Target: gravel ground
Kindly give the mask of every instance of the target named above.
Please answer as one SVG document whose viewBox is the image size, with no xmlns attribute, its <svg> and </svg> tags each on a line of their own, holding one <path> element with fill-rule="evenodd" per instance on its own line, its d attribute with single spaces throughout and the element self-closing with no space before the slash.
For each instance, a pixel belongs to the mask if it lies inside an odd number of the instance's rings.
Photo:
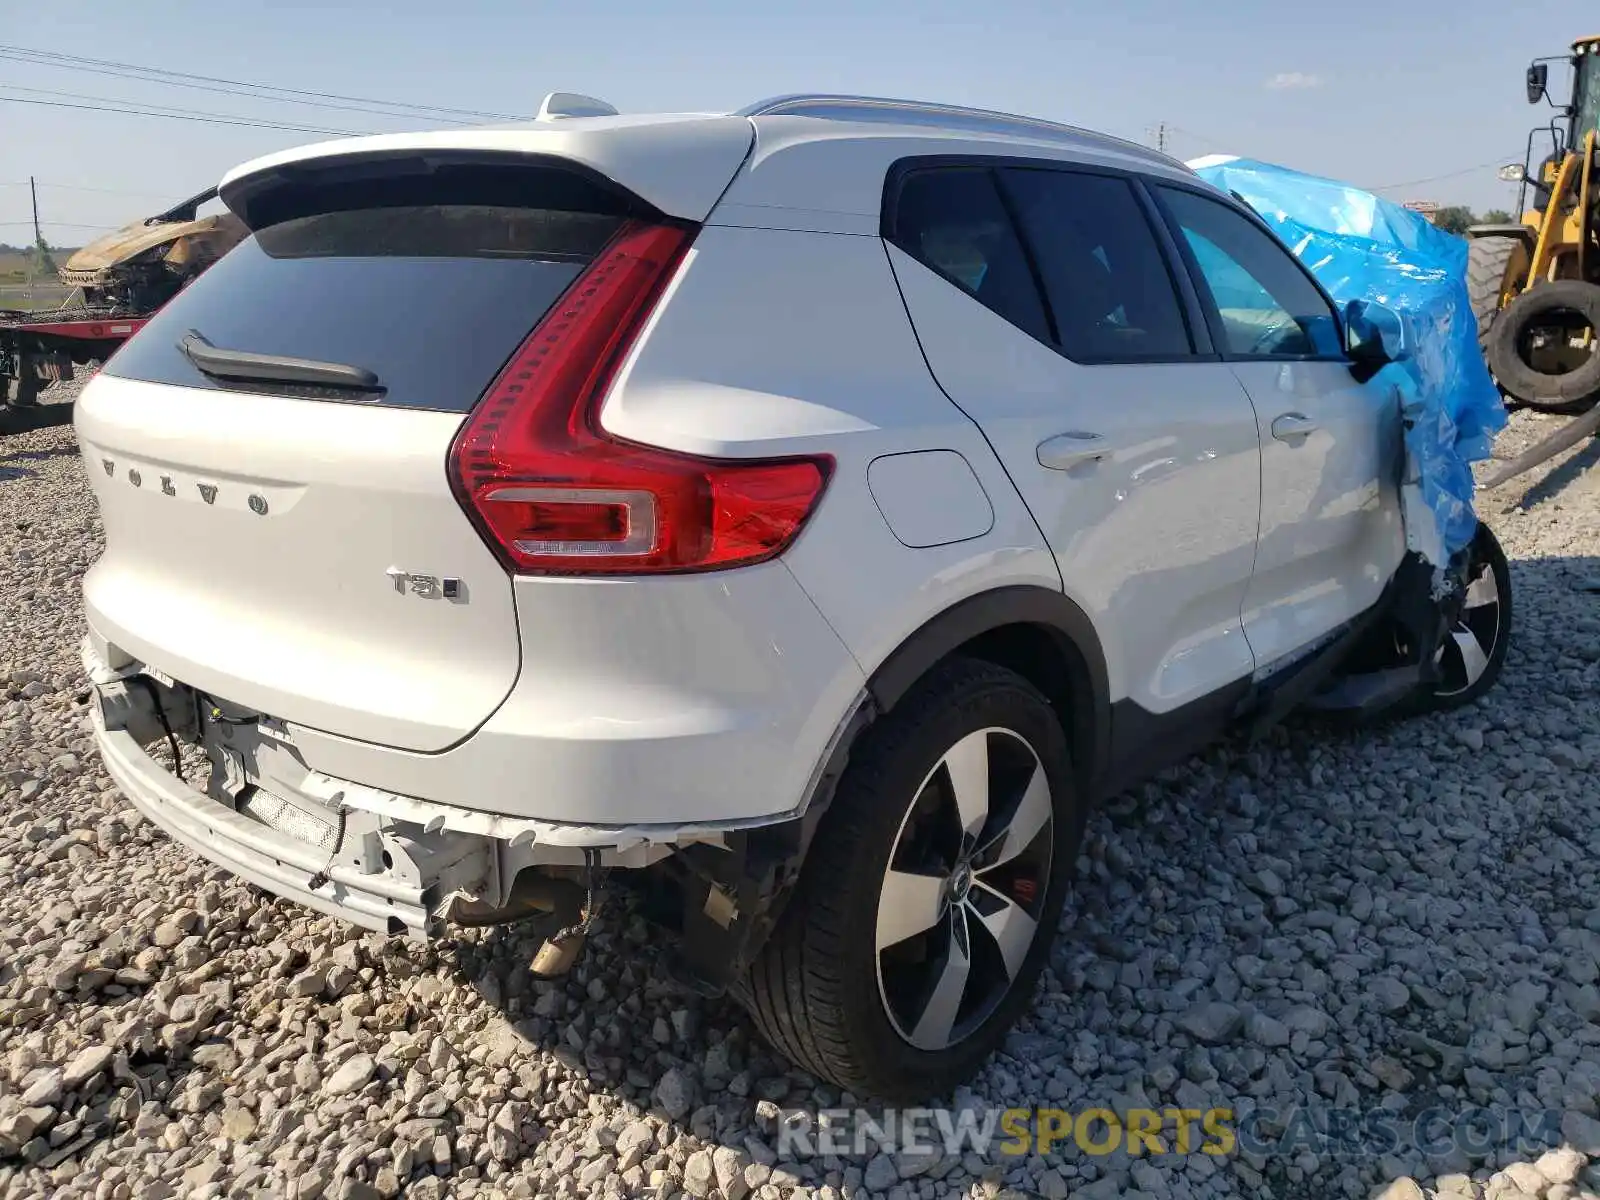
<svg viewBox="0 0 1600 1200">
<path fill-rule="evenodd" d="M 955 1105 L 1255 1109 L 1286 1126 L 1295 1110 L 1554 1112 L 1544 1143 L 1343 1154 L 1313 1151 L 1153 1157 L 888 1155 L 780 1161 L 775 1126 L 797 1114 L 854 1102 L 774 1061 L 734 1006 L 681 995 L 669 986 L 645 927 L 623 910 L 602 921 L 574 975 L 551 985 L 520 971 L 535 947 L 509 932 L 473 933 L 427 948 L 365 934 L 253 893 L 171 844 L 127 806 L 97 763 L 86 730 L 86 685 L 77 662 L 80 575 L 97 554 L 102 532 L 68 428 L 0 440 L 0 877 L 12 885 L 0 891 L 0 1194 L 7 1196 L 511 1196 L 688 1192 L 692 1197 L 1042 1195 L 1047 1197 L 1388 1196 L 1576 1197 L 1600 1191 L 1600 794 L 1590 768 L 1600 749 L 1595 679 L 1600 661 L 1600 476 L 1590 447 L 1482 502 L 1513 560 L 1518 629 L 1502 685 L 1474 710 L 1356 734 L 1298 722 L 1259 746 L 1226 745 L 1110 805 L 1092 820 L 1077 895 L 1033 1013 Z M 1523 412 L 1500 441 L 1506 457 L 1552 426 Z"/>
</svg>

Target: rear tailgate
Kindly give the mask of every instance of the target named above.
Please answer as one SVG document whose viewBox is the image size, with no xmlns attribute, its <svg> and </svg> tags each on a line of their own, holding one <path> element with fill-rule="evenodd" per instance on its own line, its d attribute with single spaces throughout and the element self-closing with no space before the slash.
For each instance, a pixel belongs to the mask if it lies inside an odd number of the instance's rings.
<svg viewBox="0 0 1600 1200">
<path fill-rule="evenodd" d="M 97 633 L 128 654 L 219 699 L 337 735 L 423 752 L 444 749 L 473 732 L 505 698 L 520 672 L 517 618 L 510 578 L 462 510 L 449 484 L 447 462 L 455 433 L 503 364 L 626 218 L 643 205 L 637 196 L 584 168 L 548 158 L 430 154 L 420 159 L 389 150 L 377 158 L 320 158 L 234 192 L 256 232 L 169 303 L 84 391 L 75 420 L 106 527 L 106 552 L 84 582 L 89 621 Z"/>
</svg>

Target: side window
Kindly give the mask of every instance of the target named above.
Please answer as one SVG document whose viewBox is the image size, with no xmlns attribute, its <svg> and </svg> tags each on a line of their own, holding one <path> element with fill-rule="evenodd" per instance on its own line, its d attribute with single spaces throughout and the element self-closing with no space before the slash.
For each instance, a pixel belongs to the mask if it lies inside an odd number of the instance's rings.
<svg viewBox="0 0 1600 1200">
<path fill-rule="evenodd" d="M 1186 190 L 1157 187 L 1187 243 L 1221 318 L 1226 353 L 1242 357 L 1343 357 L 1337 318 L 1326 300 L 1279 242 L 1229 207 Z"/>
<path fill-rule="evenodd" d="M 1051 341 L 1043 304 L 1025 255 L 990 171 L 983 168 L 951 168 L 919 171 L 907 176 L 899 190 L 894 217 L 892 241 L 902 250 L 957 285 L 1000 316 L 1041 341 Z"/>
<path fill-rule="evenodd" d="M 1159 359 L 1188 356 L 1194 350 L 1174 282 L 1154 232 L 1129 182 L 1122 178 L 1058 170 L 1015 168 L 1004 171 L 1002 177 L 1038 266 L 1064 354 L 1079 361 Z"/>
</svg>

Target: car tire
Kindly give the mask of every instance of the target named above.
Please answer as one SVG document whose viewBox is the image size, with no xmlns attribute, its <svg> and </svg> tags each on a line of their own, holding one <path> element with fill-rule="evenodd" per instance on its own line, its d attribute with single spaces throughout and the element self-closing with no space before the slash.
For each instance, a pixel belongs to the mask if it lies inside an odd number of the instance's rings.
<svg viewBox="0 0 1600 1200">
<path fill-rule="evenodd" d="M 1469 552 L 1467 604 L 1441 650 L 1439 662 L 1444 677 L 1414 694 L 1402 707 L 1405 716 L 1456 709 L 1473 703 L 1493 687 L 1502 672 L 1509 645 L 1512 625 L 1512 597 L 1509 564 L 1502 547 L 1488 526 L 1480 522 Z"/>
<path fill-rule="evenodd" d="M 1084 823 L 1061 721 L 1044 696 L 1020 675 L 990 663 L 957 658 L 939 667 L 861 737 L 809 851 L 796 892 L 737 993 L 772 1046 L 801 1068 L 859 1096 L 908 1101 L 943 1094 L 975 1073 L 1028 1003 L 1057 926 Z"/>
</svg>

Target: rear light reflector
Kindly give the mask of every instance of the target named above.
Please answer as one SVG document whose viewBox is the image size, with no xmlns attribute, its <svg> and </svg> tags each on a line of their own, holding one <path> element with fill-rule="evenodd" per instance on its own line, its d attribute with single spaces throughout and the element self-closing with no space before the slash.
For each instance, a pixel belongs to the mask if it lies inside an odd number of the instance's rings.
<svg viewBox="0 0 1600 1200">
<path fill-rule="evenodd" d="M 451 457 L 451 479 L 458 498 L 492 549 L 515 572 L 549 574 L 652 573 L 714 570 L 757 562 L 778 555 L 793 541 L 820 499 L 833 464 L 826 456 L 757 460 L 715 460 L 623 442 L 601 431 L 597 413 L 612 380 L 688 250 L 692 232 L 680 226 L 629 222 L 583 272 L 514 354 L 459 433 Z"/>
<path fill-rule="evenodd" d="M 594 556 L 612 554 L 642 555 L 654 549 L 656 542 L 655 498 L 651 492 L 559 487 L 505 487 L 489 492 L 485 498 L 496 510 L 498 523 L 513 533 L 513 549 L 524 555 Z"/>
</svg>

